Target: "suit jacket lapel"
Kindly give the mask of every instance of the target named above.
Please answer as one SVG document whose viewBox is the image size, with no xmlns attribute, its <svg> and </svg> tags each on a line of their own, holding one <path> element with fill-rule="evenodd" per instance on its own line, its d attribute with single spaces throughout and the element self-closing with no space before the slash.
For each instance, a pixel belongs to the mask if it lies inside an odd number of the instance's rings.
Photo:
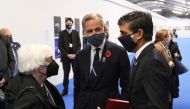
<svg viewBox="0 0 190 109">
<path fill-rule="evenodd" d="M 129 80 L 129 93 L 130 93 L 132 89 L 132 85 L 135 78 L 136 73 L 136 69 L 137 70 L 141 60 L 145 55 L 147 53 L 152 49 L 155 47 L 153 46 L 155 45 L 151 44 L 147 46 L 141 53 L 138 58 L 135 66 L 133 66 L 133 70 L 132 68 Z"/>
<path fill-rule="evenodd" d="M 154 48 L 154 44 L 153 43 L 149 45 L 142 51 L 137 60 L 141 60 L 144 56 L 144 55 L 150 51 L 150 50 Z"/>
<path fill-rule="evenodd" d="M 85 80 L 88 81 L 90 72 L 91 58 L 91 46 L 88 46 L 83 56 L 85 57 L 82 58 L 83 60 L 84 65 L 87 65 L 84 73 L 85 73 Z"/>
<path fill-rule="evenodd" d="M 69 34 L 66 29 L 65 31 L 64 29 L 65 33 L 63 36 L 64 37 L 68 40 L 69 42 Z M 64 35 L 65 35 L 66 36 L 64 36 Z"/>
<path fill-rule="evenodd" d="M 71 35 L 72 39 L 72 43 L 75 42 L 75 35 L 72 29 Z"/>
</svg>

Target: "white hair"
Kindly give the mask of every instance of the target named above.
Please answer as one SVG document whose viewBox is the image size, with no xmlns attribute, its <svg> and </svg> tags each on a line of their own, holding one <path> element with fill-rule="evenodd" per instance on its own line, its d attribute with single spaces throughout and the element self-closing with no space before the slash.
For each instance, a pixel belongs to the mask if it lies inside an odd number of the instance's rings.
<svg viewBox="0 0 190 109">
<path fill-rule="evenodd" d="M 32 71 L 40 67 L 40 65 L 45 65 L 45 59 L 49 57 L 53 56 L 53 51 L 49 46 L 40 44 L 29 44 L 21 46 L 21 48 L 19 48 L 18 53 L 18 68 L 20 72 L 21 73 L 29 75 L 33 72 Z"/>
</svg>

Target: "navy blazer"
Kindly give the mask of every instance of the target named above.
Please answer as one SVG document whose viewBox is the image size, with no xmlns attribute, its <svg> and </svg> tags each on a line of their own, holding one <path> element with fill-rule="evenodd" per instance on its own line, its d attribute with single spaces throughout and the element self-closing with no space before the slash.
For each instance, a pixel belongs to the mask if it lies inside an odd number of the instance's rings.
<svg viewBox="0 0 190 109">
<path fill-rule="evenodd" d="M 169 82 L 171 78 L 171 71 L 169 67 L 169 66 L 160 52 L 156 49 L 155 48 L 153 44 L 150 44 L 142 51 L 137 60 L 137 62 L 132 71 L 130 75 L 129 84 L 129 99 L 132 109 L 168 109 L 169 103 Z"/>
<path fill-rule="evenodd" d="M 90 69 L 91 51 L 91 47 L 90 45 L 85 48 L 77 54 L 76 59 L 76 72 L 74 75 L 74 104 L 76 109 L 96 109 L 98 105 L 99 106 L 104 109 L 106 102 L 107 98 L 115 98 L 128 100 L 128 81 L 130 70 L 130 64 L 129 60 L 128 55 L 125 49 L 115 44 L 108 41 L 106 41 L 103 50 L 100 64 L 101 68 L 100 67 L 100 72 L 97 77 L 93 85 L 91 90 L 87 89 L 88 82 L 90 73 Z M 119 92 L 118 85 L 120 79 L 121 93 Z M 111 54 L 110 56 L 106 55 L 109 51 Z"/>
</svg>

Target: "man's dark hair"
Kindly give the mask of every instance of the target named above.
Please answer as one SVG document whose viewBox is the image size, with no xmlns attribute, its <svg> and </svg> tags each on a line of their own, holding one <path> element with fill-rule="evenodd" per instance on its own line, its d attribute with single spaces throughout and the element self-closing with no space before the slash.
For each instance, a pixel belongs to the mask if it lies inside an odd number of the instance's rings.
<svg viewBox="0 0 190 109">
<path fill-rule="evenodd" d="M 73 23 L 73 19 L 71 17 L 67 17 L 65 20 L 65 22 L 70 21 Z"/>
<path fill-rule="evenodd" d="M 142 29 L 144 32 L 144 33 L 143 37 L 145 41 L 150 41 L 152 40 L 153 30 L 153 25 L 152 18 L 151 14 L 147 12 L 138 11 L 135 11 L 128 13 L 119 18 L 118 23 L 118 25 L 122 25 L 126 23 L 129 23 L 129 27 L 130 29 L 133 33 L 138 31 L 138 29 Z"/>
</svg>

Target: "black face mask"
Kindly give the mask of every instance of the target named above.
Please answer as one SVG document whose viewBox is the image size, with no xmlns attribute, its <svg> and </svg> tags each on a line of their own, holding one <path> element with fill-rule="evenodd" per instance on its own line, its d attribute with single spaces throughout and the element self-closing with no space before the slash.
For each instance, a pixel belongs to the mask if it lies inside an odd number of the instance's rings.
<svg viewBox="0 0 190 109">
<path fill-rule="evenodd" d="M 58 75 L 59 66 L 54 60 L 48 65 L 47 69 L 46 73 L 47 71 L 46 76 L 47 74 L 47 78 L 53 76 Z"/>
<path fill-rule="evenodd" d="M 71 29 L 72 27 L 72 25 L 66 25 L 67 30 L 68 29 Z"/>
<path fill-rule="evenodd" d="M 99 33 L 101 34 L 95 34 L 89 37 L 87 37 L 88 42 L 91 44 L 96 47 L 99 47 L 102 43 L 105 37 L 104 33 Z"/>
<path fill-rule="evenodd" d="M 132 40 L 131 35 L 126 35 L 124 36 L 118 38 L 118 39 L 120 42 L 128 52 L 132 52 L 135 48 L 137 45 L 137 43 L 133 41 L 133 38 Z"/>
</svg>

